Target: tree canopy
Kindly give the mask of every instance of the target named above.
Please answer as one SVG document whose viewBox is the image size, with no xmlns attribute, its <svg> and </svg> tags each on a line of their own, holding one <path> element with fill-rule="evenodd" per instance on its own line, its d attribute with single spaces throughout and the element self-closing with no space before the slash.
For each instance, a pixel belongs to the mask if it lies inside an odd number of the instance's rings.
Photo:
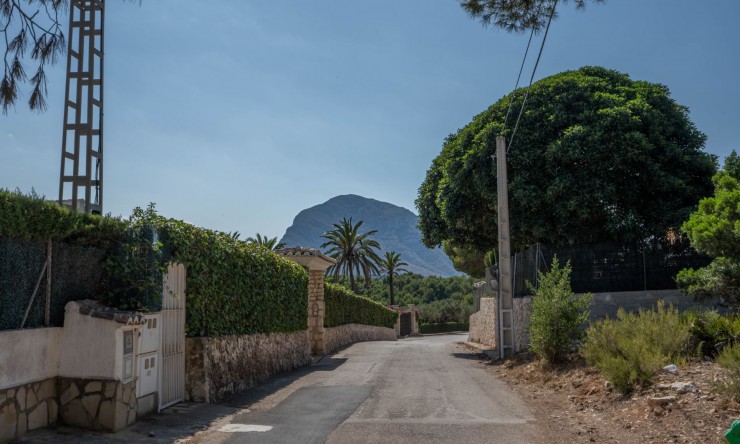
<svg viewBox="0 0 740 444">
<path fill-rule="evenodd" d="M 699 269 L 683 269 L 676 278 L 680 287 L 698 297 L 722 297 L 726 303 L 736 309 L 740 308 L 740 158 L 734 150 L 725 160 L 725 169 L 714 176 L 715 196 L 702 199 L 696 212 L 683 224 L 682 229 L 687 235 L 696 250 L 714 257 L 713 261 L 707 266 Z"/>
<path fill-rule="evenodd" d="M 561 245 L 590 242 L 643 240 L 651 236 L 664 236 L 668 228 L 678 228 L 695 208 L 699 200 L 712 192 L 711 178 L 716 170 L 716 157 L 703 151 L 706 136 L 697 129 L 689 118 L 687 108 L 676 103 L 664 85 L 632 80 L 627 74 L 599 67 L 585 67 L 557 74 L 534 83 L 513 144 L 509 147 L 508 164 L 511 234 L 514 251 L 537 241 Z M 416 202 L 423 243 L 430 248 L 441 244 L 483 252 L 496 248 L 497 236 L 495 149 L 495 137 L 500 134 L 510 136 L 513 128 L 503 126 L 510 100 L 518 110 L 524 94 L 518 89 L 473 118 L 472 122 L 445 139 L 441 153 L 434 159 L 420 188 Z"/>
<path fill-rule="evenodd" d="M 585 9 L 588 0 L 480 0 L 461 0 L 460 5 L 471 17 L 479 19 L 485 25 L 492 25 L 510 32 L 522 32 L 533 28 L 537 31 L 544 27 L 552 10 L 555 19 L 558 13 L 554 11 L 558 3 L 562 5 L 574 4 L 577 9 Z M 590 3 L 602 3 L 606 0 L 591 0 Z"/>
</svg>

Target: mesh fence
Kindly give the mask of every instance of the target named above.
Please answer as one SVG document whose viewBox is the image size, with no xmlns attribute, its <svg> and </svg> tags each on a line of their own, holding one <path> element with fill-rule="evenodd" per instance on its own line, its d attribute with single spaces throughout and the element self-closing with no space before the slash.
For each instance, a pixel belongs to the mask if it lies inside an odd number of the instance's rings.
<svg viewBox="0 0 740 444">
<path fill-rule="evenodd" d="M 555 247 L 550 245 L 536 244 L 524 251 L 515 254 L 513 260 L 513 293 L 515 297 L 530 295 L 531 291 L 526 282 L 537 288 L 537 271 L 547 272 L 555 255 L 563 266 L 567 261 L 571 262 L 572 270 L 571 283 L 573 291 L 577 293 L 590 293 L 675 289 L 676 285 L 675 277 L 681 269 L 703 267 L 711 261 L 710 257 L 697 253 L 686 240 L 671 242 L 662 240 L 638 245 L 600 244 L 578 245 L 566 247 Z"/>
<path fill-rule="evenodd" d="M 0 330 L 15 329 L 19 328 L 47 257 L 47 243 L 19 240 L 0 239 Z M 62 326 L 64 317 L 64 307 L 70 300 L 91 299 L 98 299 L 101 293 L 103 274 L 102 264 L 103 250 L 95 248 L 53 242 L 52 248 L 50 326 Z M 40 327 L 44 325 L 44 317 L 46 294 L 46 276 L 44 276 L 33 301 L 24 327 Z"/>
</svg>

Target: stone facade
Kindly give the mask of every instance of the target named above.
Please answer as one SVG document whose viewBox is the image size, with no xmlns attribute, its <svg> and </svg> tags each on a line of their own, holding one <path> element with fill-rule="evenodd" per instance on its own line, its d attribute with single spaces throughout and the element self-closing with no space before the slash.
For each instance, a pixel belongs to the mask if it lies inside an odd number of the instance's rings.
<svg viewBox="0 0 740 444">
<path fill-rule="evenodd" d="M 325 313 L 323 269 L 311 269 L 307 271 L 309 276 L 308 291 L 308 325 L 311 348 L 311 352 L 315 355 L 322 355 L 326 353 L 325 332 L 324 321 Z"/>
<path fill-rule="evenodd" d="M 280 373 L 310 364 L 312 360 L 308 332 L 304 330 L 298 332 L 227 336 L 212 338 L 186 338 L 186 400 L 197 402 L 215 402 L 224 398 L 231 394 L 250 388 Z"/>
<path fill-rule="evenodd" d="M 481 298 L 479 311 L 470 316 L 470 323 L 468 341 L 478 343 L 487 346 L 496 348 L 498 344 L 497 341 L 499 331 L 498 318 L 498 298 Z M 514 342 L 515 352 L 519 352 L 525 350 L 529 345 L 529 335 L 527 328 L 529 321 L 529 315 L 531 308 L 531 297 L 525 297 L 521 298 L 513 298 L 514 336 Z"/>
<path fill-rule="evenodd" d="M 28 431 L 49 426 L 57 423 L 58 417 L 57 384 L 57 378 L 50 378 L 38 382 L 25 384 L 12 388 L 0 390 L 0 442 L 5 442 L 20 436 Z"/>
<path fill-rule="evenodd" d="M 356 342 L 371 341 L 392 341 L 396 340 L 396 333 L 395 329 L 391 328 L 354 324 L 347 324 L 339 326 L 325 329 L 326 351 L 328 353 L 335 351 L 342 347 Z"/>
<path fill-rule="evenodd" d="M 479 310 L 470 316 L 469 325 L 469 332 L 468 341 L 491 347 L 495 347 L 497 343 L 498 332 L 496 323 L 498 307 L 497 299 L 490 297 L 482 297 L 479 301 Z"/>
<path fill-rule="evenodd" d="M 134 423 L 137 417 L 137 405 L 135 380 L 127 383 L 115 380 L 83 379 L 59 377 L 58 384 L 60 409 L 59 413 L 64 424 L 95 430 L 111 432 L 120 430 Z"/>
</svg>

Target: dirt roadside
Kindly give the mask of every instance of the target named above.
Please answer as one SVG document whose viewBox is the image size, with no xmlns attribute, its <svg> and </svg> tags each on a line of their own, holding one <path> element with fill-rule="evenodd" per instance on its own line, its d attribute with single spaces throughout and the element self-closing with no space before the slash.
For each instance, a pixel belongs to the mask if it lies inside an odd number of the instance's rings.
<svg viewBox="0 0 740 444">
<path fill-rule="evenodd" d="M 623 395 L 612 389 L 594 369 L 586 365 L 582 358 L 574 356 L 564 364 L 548 370 L 542 369 L 530 352 L 505 361 L 493 361 L 488 364 L 488 370 L 509 384 L 512 389 L 525 399 L 538 417 L 543 419 L 540 427 L 551 443 L 700 443 L 704 444 L 725 443 L 724 434 L 734 420 L 740 418 L 740 405 L 723 399 L 712 392 L 712 386 L 722 371 L 715 362 L 693 362 L 681 367 L 675 373 L 663 372 L 657 376 L 652 386 L 638 390 L 629 395 Z"/>
</svg>

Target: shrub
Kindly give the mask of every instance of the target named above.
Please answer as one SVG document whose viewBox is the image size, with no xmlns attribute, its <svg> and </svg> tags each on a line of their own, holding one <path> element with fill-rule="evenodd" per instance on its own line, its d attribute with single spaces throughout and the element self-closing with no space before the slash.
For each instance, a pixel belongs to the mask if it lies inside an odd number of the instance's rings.
<svg viewBox="0 0 740 444">
<path fill-rule="evenodd" d="M 589 315 L 588 306 L 591 301 L 591 294 L 576 296 L 572 292 L 570 283 L 571 267 L 569 262 L 561 268 L 559 262 L 555 256 L 549 273 L 538 272 L 540 285 L 537 289 L 531 287 L 533 294 L 529 326 L 530 338 L 530 348 L 544 362 L 550 364 L 560 361 L 570 349 L 573 342 L 579 339 L 582 335 L 581 327 L 587 320 Z"/>
<path fill-rule="evenodd" d="M 620 391 L 626 393 L 632 391 L 635 387 L 647 384 L 663 366 L 673 363 L 680 363 L 687 350 L 690 338 L 689 325 L 684 322 L 676 309 L 659 301 L 655 310 L 641 310 L 637 313 L 627 313 L 622 308 L 618 310 L 617 319 L 608 319 L 594 323 L 587 329 L 585 341 L 581 348 L 581 353 L 589 364 L 593 365 Z"/>
<path fill-rule="evenodd" d="M 713 358 L 717 356 L 720 350 L 727 345 L 737 343 L 740 339 L 740 317 L 736 315 L 732 316 L 724 316 L 713 310 L 700 308 L 682 313 L 683 320 L 689 325 L 689 330 L 692 336 L 691 343 L 691 349 L 698 358 L 706 356 Z"/>
<path fill-rule="evenodd" d="M 357 295 L 343 286 L 327 282 L 325 282 L 324 287 L 325 314 L 324 321 L 324 327 L 332 327 L 350 323 L 393 328 L 398 315 L 396 311 L 390 309 L 381 304 Z"/>
<path fill-rule="evenodd" d="M 420 324 L 419 329 L 420 333 L 424 334 L 435 333 L 453 332 L 460 331 L 469 331 L 469 323 L 461 322 L 448 322 L 446 323 L 426 323 Z"/>
<path fill-rule="evenodd" d="M 740 344 L 732 344 L 723 348 L 719 354 L 717 360 L 718 364 L 726 370 L 724 377 L 717 382 L 715 388 L 720 394 L 735 400 L 740 401 Z"/>
</svg>

